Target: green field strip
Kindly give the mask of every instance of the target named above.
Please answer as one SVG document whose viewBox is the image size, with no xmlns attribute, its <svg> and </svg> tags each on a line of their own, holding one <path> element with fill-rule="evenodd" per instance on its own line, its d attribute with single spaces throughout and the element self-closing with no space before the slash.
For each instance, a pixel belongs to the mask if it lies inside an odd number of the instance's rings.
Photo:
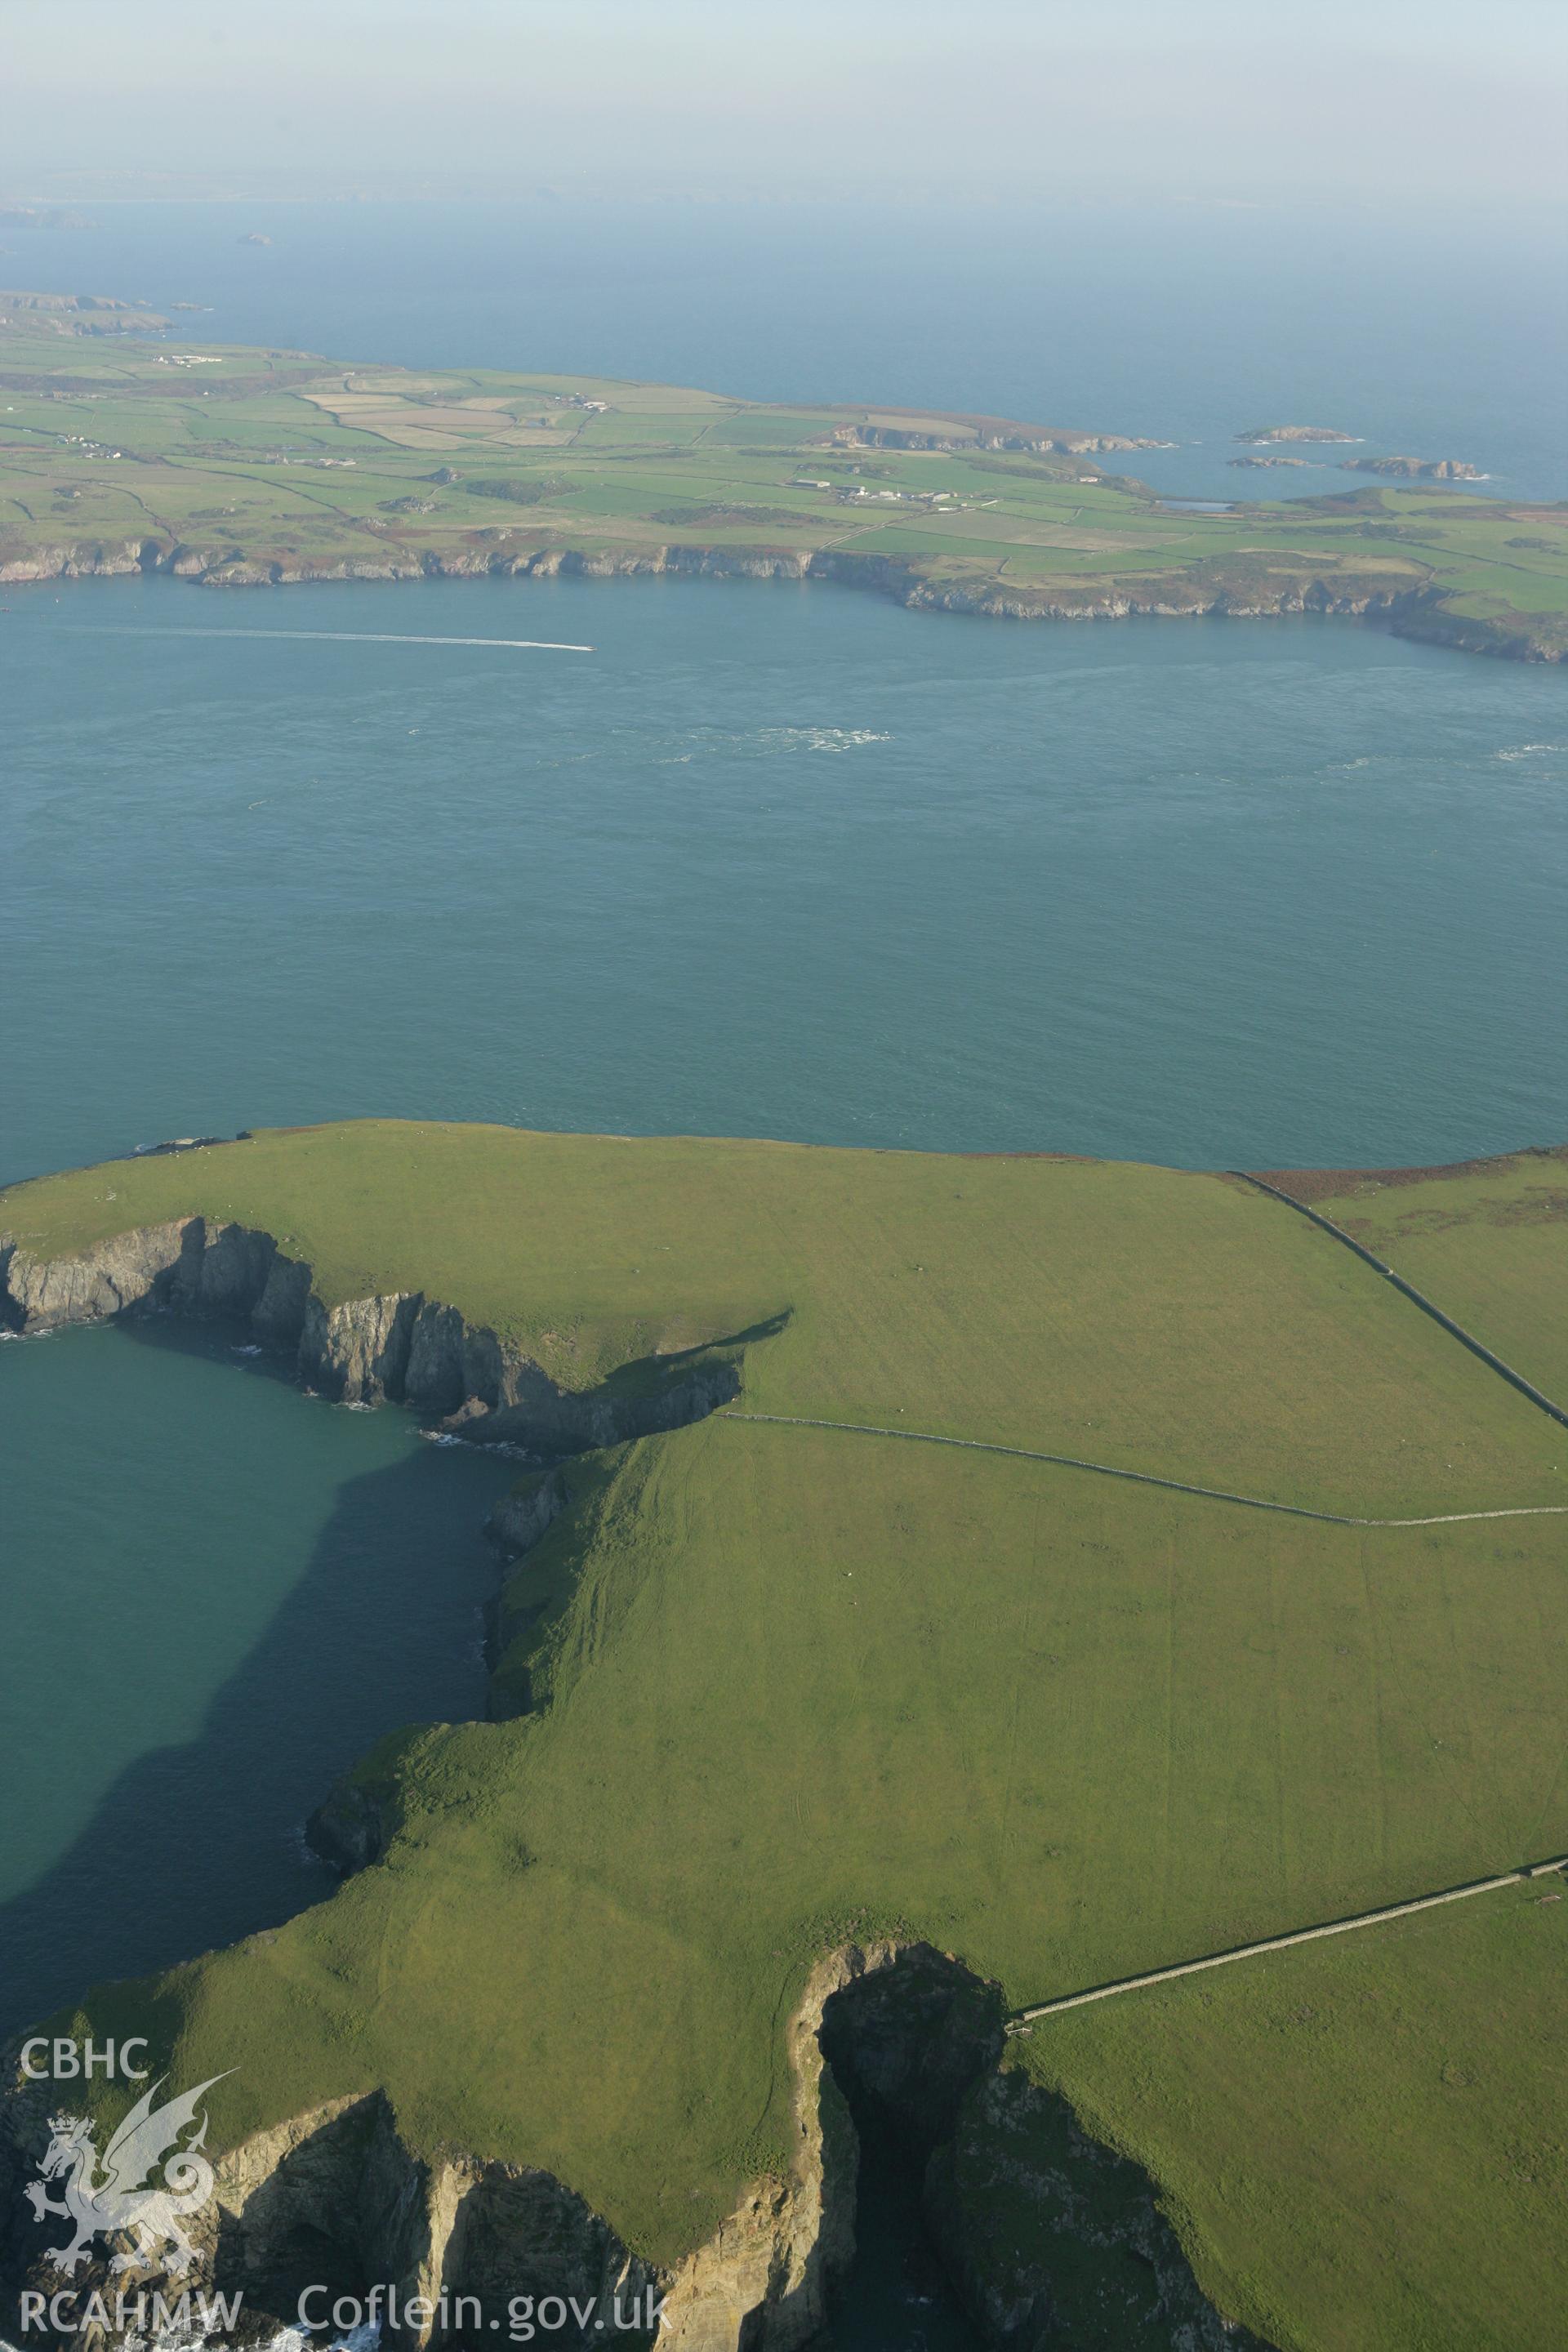
<svg viewBox="0 0 1568 2352">
<path fill-rule="evenodd" d="M 1202 1498 L 1345 1527 L 1415 1528 L 1503 1518 L 1568 1515 L 1568 1504 L 1514 1506 L 1405 1517 L 1370 1517 L 1329 1512 L 1190 1483 L 1081 1458 L 972 1438 L 808 1417 L 743 1412 L 724 1406 L 718 1416 L 725 1420 L 767 1423 L 776 1425 L 845 1431 L 849 1433 L 994 1453 L 1146 1485 Z"/>
<path fill-rule="evenodd" d="M 1007 2030 L 1015 2033 L 1047 2018 L 1117 1996 L 1188 1977 L 1222 1966 L 1400 1919 L 1444 1906 L 1562 1873 L 1568 1868 L 1568 1854 L 1559 1854 L 1521 1865 L 1518 1869 L 1389 1904 L 1338 1919 L 1318 1923 L 1030 2005 L 1013 2013 Z"/>
</svg>

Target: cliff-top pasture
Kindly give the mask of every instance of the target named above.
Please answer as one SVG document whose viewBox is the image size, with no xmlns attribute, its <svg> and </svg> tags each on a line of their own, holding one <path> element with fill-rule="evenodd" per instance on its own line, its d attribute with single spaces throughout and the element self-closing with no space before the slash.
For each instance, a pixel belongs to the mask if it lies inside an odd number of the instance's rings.
<svg viewBox="0 0 1568 2352">
<path fill-rule="evenodd" d="M 491 1328 L 574 1389 L 679 1351 L 779 1327 L 747 1349 L 746 1399 L 756 1411 L 892 1425 L 1072 1455 L 1323 1511 L 1383 1517 L 1568 1501 L 1568 1438 L 1341 1247 L 1284 1205 L 1228 1177 L 1058 1157 L 865 1151 L 747 1140 L 557 1136 L 495 1127 L 366 1121 L 262 1134 L 242 1143 L 74 1171 L 0 1194 L 0 1227 L 35 1255 L 69 1255 L 112 1234 L 195 1213 L 265 1231 L 310 1265 L 324 1302 L 416 1288 Z"/>
<path fill-rule="evenodd" d="M 407 2139 L 541 2165 L 574 2187 L 634 2247 L 668 2262 L 710 2234 L 747 2179 L 789 2161 L 784 2024 L 824 1950 L 878 1932 L 922 1937 L 1000 1984 L 1009 2008 L 1568 1849 L 1568 1581 L 1563 1559 L 1568 1435 L 1360 1262 L 1283 1203 L 1224 1177 L 1048 1158 L 971 1158 L 363 1122 L 79 1171 L 0 1195 L 0 1224 L 31 1257 L 71 1256 L 116 1234 L 193 1213 L 261 1228 L 310 1265 L 323 1300 L 416 1288 L 492 1327 L 576 1388 L 722 1341 L 742 1368 L 736 1404 L 690 1426 L 567 1462 L 568 1506 L 502 1594 L 494 1722 L 417 1730 L 385 1742 L 359 1777 L 397 1826 L 384 1858 L 287 1927 L 85 2004 L 95 2032 L 144 2021 L 184 2080 L 238 2068 L 213 2099 L 222 2140 L 349 2093 L 384 2086 Z M 1562 2084 L 1540 2053 L 1563 2036 L 1564 1911 L 1527 1888 L 1045 2021 L 1009 2053 L 1153 2174 L 1206 2292 L 1281 2348 L 1517 2344 L 1562 2294 Z M 821 1420 L 1047 1452 L 1295 1506 L 1273 1512 L 1030 1458 L 804 1423 Z M 1488 1328 L 1487 1260 L 1466 1258 L 1449 1296 L 1435 1257 L 1409 1275 L 1505 1353 L 1531 1339 L 1502 1306 Z M 1500 1223 L 1518 1297 L 1561 1284 L 1562 1223 L 1534 1213 Z M 1300 1513 L 1386 1518 L 1503 1509 L 1536 1514 L 1418 1527 L 1342 1526 Z"/>
</svg>

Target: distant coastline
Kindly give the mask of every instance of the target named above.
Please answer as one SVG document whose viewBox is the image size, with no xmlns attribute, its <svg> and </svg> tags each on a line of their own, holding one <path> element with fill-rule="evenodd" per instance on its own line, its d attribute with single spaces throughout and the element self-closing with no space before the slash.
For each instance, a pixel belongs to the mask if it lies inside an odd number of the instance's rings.
<svg viewBox="0 0 1568 2352">
<path fill-rule="evenodd" d="M 153 573 L 221 588 L 328 581 L 686 575 L 837 581 L 919 609 L 1024 621 L 1325 614 L 1371 619 L 1415 639 L 1509 658 L 1557 663 L 1568 657 L 1568 508 L 1479 500 L 1447 486 L 1478 478 L 1461 460 L 1358 457 L 1339 461 L 1371 478 L 1364 487 L 1291 500 L 1174 501 L 1110 464 L 1169 443 L 1000 417 L 884 407 L 770 405 L 695 389 L 601 378 L 363 368 L 303 352 L 153 342 L 116 332 L 112 355 L 86 335 L 73 298 L 11 295 L 0 347 L 0 584 Z M 1322 463 L 1272 446 L 1351 442 L 1334 427 L 1269 425 L 1236 436 L 1257 450 L 1228 462 L 1263 469 Z"/>
</svg>

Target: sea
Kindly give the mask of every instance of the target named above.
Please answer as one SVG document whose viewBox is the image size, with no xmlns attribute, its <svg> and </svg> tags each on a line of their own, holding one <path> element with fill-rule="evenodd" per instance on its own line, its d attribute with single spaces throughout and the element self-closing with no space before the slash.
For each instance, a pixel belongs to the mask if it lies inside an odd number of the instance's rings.
<svg viewBox="0 0 1568 2352">
<path fill-rule="evenodd" d="M 919 614 L 833 585 L 689 581 L 323 584 L 231 595 L 142 578 L 3 591 L 0 1179 L 14 1180 L 182 1135 L 370 1113 L 951 1150 L 1064 1150 L 1200 1167 L 1425 1164 L 1568 1137 L 1568 675 L 1409 645 L 1362 625 L 1310 618 L 1031 625 Z M 570 204 L 546 190 L 514 206 L 91 205 L 82 227 L 5 227 L 9 283 L 190 303 L 189 334 L 406 363 L 604 371 L 775 397 L 939 405 L 1169 438 L 1137 468 L 1171 497 L 1235 496 L 1234 433 L 1276 421 L 1333 425 L 1380 448 L 1468 459 L 1510 496 L 1568 496 L 1562 319 L 1541 302 L 1546 229 L 1528 222 L 1384 223 L 1242 210 L 927 211 Z M 282 1918 L 331 1890 L 302 1829 L 332 1779 L 384 1730 L 482 1709 L 481 1616 L 496 1571 L 478 1530 L 514 1465 L 302 1394 L 235 1335 L 143 1324 L 0 1346 L 5 1510 L 0 2025 Z M 894 2188 L 837 2325 L 846 2352 L 947 2352 L 965 2333 L 913 2255 L 919 2224 Z"/>
</svg>

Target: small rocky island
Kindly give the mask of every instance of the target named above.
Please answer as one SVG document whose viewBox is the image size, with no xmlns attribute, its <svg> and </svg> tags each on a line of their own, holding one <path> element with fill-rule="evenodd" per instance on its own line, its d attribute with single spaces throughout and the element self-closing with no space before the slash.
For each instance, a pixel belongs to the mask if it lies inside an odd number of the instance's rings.
<svg viewBox="0 0 1568 2352">
<path fill-rule="evenodd" d="M 1364 457 L 1339 462 L 1342 470 L 1355 470 L 1400 479 L 1461 480 L 1476 481 L 1489 478 L 1472 464 L 1454 459 L 1424 460 L 1402 454 L 1379 457 Z"/>
<path fill-rule="evenodd" d="M 1307 425 L 1274 425 L 1238 433 L 1235 437 L 1238 442 L 1249 444 L 1297 443 L 1332 444 L 1351 444 L 1360 437 L 1336 429 Z"/>
</svg>

